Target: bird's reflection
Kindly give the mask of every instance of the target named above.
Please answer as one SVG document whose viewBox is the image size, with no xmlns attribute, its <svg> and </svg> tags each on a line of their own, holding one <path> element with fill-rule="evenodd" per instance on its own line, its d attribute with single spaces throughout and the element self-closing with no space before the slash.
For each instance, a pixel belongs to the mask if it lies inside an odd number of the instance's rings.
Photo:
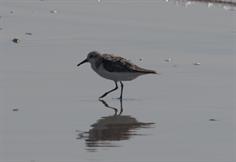
<svg viewBox="0 0 236 162">
<path fill-rule="evenodd" d="M 144 134 L 138 133 L 138 129 L 143 128 L 150 128 L 152 127 L 154 123 L 148 122 L 146 123 L 137 121 L 135 118 L 128 115 L 122 115 L 123 109 L 123 104 L 121 99 L 120 102 L 120 109 L 118 109 L 114 107 L 109 106 L 106 101 L 102 100 L 98 100 L 106 106 L 104 107 L 110 108 L 114 110 L 114 114 L 110 116 L 101 117 L 97 122 L 91 125 L 92 128 L 87 132 L 79 132 L 78 135 L 77 139 L 84 139 L 86 143 L 87 150 L 92 151 L 96 151 L 97 146 L 98 147 L 117 147 L 119 146 L 118 142 L 114 141 L 129 140 L 131 137 L 140 135 L 146 135 Z"/>
</svg>

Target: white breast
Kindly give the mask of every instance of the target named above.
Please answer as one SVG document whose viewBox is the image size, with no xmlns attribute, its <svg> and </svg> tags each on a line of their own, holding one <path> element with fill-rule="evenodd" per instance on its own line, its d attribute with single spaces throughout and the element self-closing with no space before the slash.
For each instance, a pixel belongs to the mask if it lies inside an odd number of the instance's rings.
<svg viewBox="0 0 236 162">
<path fill-rule="evenodd" d="M 104 69 L 105 68 L 101 65 L 102 66 L 98 66 L 100 67 L 96 69 L 96 68 L 92 66 L 93 69 L 96 73 L 105 78 L 108 79 L 115 81 L 127 81 L 132 80 L 136 78 L 140 75 L 142 75 L 141 73 L 127 72 L 110 72 Z"/>
</svg>

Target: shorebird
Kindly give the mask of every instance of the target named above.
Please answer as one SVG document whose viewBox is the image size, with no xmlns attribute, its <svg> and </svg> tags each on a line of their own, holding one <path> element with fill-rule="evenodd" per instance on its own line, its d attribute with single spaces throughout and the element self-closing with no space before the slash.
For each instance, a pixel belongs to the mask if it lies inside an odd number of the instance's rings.
<svg viewBox="0 0 236 162">
<path fill-rule="evenodd" d="M 99 75 L 104 78 L 114 81 L 115 85 L 115 88 L 110 90 L 106 92 L 98 98 L 100 99 L 104 97 L 110 93 L 118 89 L 117 81 L 118 82 L 120 82 L 121 87 L 121 91 L 119 99 L 122 99 L 123 93 L 123 85 L 122 81 L 130 81 L 138 77 L 139 76 L 146 74 L 157 74 L 157 72 L 153 70 L 150 70 L 142 68 L 132 63 L 126 59 L 121 57 L 110 54 L 101 54 L 97 51 L 93 51 L 88 53 L 87 58 L 78 64 L 77 66 L 79 66 L 87 62 L 91 64 L 92 69 Z"/>
</svg>

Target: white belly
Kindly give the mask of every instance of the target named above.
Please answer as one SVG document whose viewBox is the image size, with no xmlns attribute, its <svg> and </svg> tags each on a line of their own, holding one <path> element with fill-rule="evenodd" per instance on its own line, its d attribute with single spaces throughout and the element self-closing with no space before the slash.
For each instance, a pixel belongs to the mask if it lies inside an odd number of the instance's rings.
<svg viewBox="0 0 236 162">
<path fill-rule="evenodd" d="M 141 75 L 140 73 L 124 72 L 111 72 L 107 71 L 102 67 L 104 66 L 100 66 L 98 69 L 94 69 L 93 67 L 93 70 L 101 76 L 107 79 L 109 79 L 115 81 L 128 81 L 132 80 L 136 78 L 140 75 Z"/>
</svg>

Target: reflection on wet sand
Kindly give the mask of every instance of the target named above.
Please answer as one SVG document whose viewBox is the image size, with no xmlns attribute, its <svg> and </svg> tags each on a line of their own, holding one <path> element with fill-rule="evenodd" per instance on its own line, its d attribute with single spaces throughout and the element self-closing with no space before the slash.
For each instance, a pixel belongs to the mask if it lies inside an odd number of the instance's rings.
<svg viewBox="0 0 236 162">
<path fill-rule="evenodd" d="M 140 134 L 138 133 L 138 129 L 143 128 L 150 128 L 155 124 L 150 122 L 146 123 L 137 121 L 138 120 L 133 117 L 128 115 L 121 115 L 123 111 L 122 100 L 120 100 L 120 109 L 119 114 L 117 108 L 109 106 L 104 100 L 100 100 L 104 105 L 105 107 L 110 108 L 114 110 L 114 115 L 102 117 L 95 123 L 91 125 L 92 128 L 87 132 L 80 132 L 77 139 L 84 139 L 86 143 L 86 149 L 90 151 L 96 151 L 97 146 L 98 147 L 119 147 L 118 143 L 115 143 L 115 141 L 128 140 L 132 137 L 135 136 L 139 136 L 144 135 L 146 134 Z"/>
</svg>

